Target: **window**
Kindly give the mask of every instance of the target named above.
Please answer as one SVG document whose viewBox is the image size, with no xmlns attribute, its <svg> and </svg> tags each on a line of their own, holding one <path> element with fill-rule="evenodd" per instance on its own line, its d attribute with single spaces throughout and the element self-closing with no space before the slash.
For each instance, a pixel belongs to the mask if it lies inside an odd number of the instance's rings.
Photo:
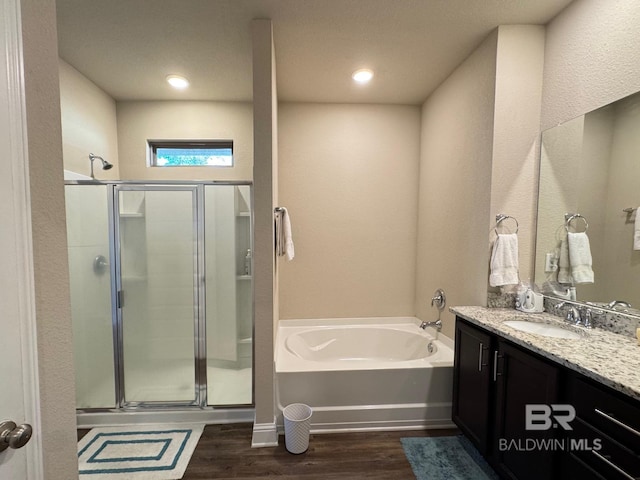
<svg viewBox="0 0 640 480">
<path fill-rule="evenodd" d="M 198 166 L 233 167 L 233 140 L 216 140 L 214 141 L 149 141 L 150 165 L 156 167 L 173 167 Z"/>
</svg>

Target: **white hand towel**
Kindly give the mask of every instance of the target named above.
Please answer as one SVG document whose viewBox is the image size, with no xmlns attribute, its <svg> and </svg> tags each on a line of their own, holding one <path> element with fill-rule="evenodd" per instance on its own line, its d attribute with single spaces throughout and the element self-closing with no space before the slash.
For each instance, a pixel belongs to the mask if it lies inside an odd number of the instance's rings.
<svg viewBox="0 0 640 480">
<path fill-rule="evenodd" d="M 294 244 L 292 238 L 292 233 L 290 217 L 286 208 L 283 208 L 283 214 L 282 218 L 283 222 L 284 244 L 285 242 L 284 248 L 287 258 L 290 262 L 295 256 Z"/>
<path fill-rule="evenodd" d="M 633 250 L 640 250 L 640 211 L 640 207 L 638 207 L 637 209 L 636 207 L 636 212 L 634 228 L 634 235 Z"/>
<path fill-rule="evenodd" d="M 512 234 L 498 234 L 495 242 L 493 248 L 490 267 L 491 271 L 489 281 L 491 286 L 499 286 L 517 284 L 519 283 L 518 266 L 518 239 L 516 233 Z"/>
<path fill-rule="evenodd" d="M 563 237 L 560 245 L 560 249 L 558 263 L 558 273 L 557 277 L 558 283 L 565 284 L 573 284 L 574 280 L 571 273 L 571 267 L 569 257 L 569 249 L 568 244 L 567 237 Z"/>
<path fill-rule="evenodd" d="M 590 283 L 594 283 L 594 273 L 592 269 L 592 258 L 588 236 L 585 232 L 568 232 L 569 259 L 571 267 L 571 273 L 576 284 Z"/>
</svg>

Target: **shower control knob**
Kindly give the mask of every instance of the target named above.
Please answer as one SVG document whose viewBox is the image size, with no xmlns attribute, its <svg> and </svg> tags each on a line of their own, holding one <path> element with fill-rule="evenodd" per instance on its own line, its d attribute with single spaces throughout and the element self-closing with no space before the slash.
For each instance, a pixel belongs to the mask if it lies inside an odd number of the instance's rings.
<svg viewBox="0 0 640 480">
<path fill-rule="evenodd" d="M 13 421 L 5 421 L 0 424 L 0 452 L 8 448 L 17 449 L 26 445 L 31 438 L 33 430 L 30 424 L 24 424 L 17 426 Z"/>
</svg>

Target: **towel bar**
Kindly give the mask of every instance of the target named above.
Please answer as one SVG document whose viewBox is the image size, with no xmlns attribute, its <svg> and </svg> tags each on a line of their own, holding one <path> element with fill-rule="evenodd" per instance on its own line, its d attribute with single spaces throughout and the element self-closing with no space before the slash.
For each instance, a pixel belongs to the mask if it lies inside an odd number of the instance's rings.
<svg viewBox="0 0 640 480">
<path fill-rule="evenodd" d="M 507 219 L 513 219 L 516 224 L 516 229 L 515 233 L 517 234 L 519 229 L 519 225 L 517 219 L 514 217 L 504 214 L 497 214 L 496 217 L 496 225 L 494 229 L 494 230 L 497 236 L 498 234 L 497 228 L 499 227 L 500 223 Z"/>
<path fill-rule="evenodd" d="M 565 213 L 565 228 L 567 232 L 569 232 L 570 224 L 574 219 L 582 219 L 585 225 L 585 232 L 588 230 L 589 226 L 587 221 L 585 217 L 582 215 L 578 213 Z"/>
</svg>

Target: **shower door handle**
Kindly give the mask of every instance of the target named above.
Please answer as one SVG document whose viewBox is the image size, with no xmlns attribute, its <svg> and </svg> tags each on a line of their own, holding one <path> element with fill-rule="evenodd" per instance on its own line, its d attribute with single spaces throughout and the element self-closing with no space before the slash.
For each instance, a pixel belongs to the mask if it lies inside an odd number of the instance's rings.
<svg viewBox="0 0 640 480">
<path fill-rule="evenodd" d="M 124 307 L 124 292 L 123 290 L 119 290 L 117 293 L 116 300 L 117 308 L 121 309 L 122 308 Z"/>
</svg>

